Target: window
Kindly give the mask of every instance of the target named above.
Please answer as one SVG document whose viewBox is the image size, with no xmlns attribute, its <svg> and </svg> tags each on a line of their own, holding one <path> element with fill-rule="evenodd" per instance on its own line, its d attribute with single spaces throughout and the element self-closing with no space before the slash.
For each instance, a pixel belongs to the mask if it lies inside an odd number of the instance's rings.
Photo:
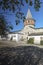
<svg viewBox="0 0 43 65">
<path fill-rule="evenodd" d="M 43 37 L 40 37 L 41 40 L 43 40 Z"/>
</svg>

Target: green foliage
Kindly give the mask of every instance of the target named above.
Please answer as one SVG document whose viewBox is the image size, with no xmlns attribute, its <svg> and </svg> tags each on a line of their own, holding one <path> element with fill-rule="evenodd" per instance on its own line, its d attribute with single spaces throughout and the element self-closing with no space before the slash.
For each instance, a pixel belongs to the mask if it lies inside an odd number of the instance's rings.
<svg viewBox="0 0 43 65">
<path fill-rule="evenodd" d="M 6 33 L 10 31 L 10 29 L 12 29 L 14 28 L 10 25 L 9 24 L 5 19 L 3 15 L 0 15 L 0 35 L 2 36 L 6 36 L 8 34 Z"/>
<path fill-rule="evenodd" d="M 14 12 L 18 10 L 19 12 L 21 9 L 21 7 L 25 5 L 23 0 L 0 0 L 0 7 L 4 10 L 8 9 Z M 39 1 L 41 0 L 34 0 L 34 5 L 38 7 L 40 7 L 41 2 Z M 25 0 L 25 2 L 31 6 L 33 5 L 33 1 L 31 0 Z"/>
<path fill-rule="evenodd" d="M 27 43 L 30 44 L 34 44 L 34 38 L 29 38 L 29 40 L 27 40 Z"/>
<path fill-rule="evenodd" d="M 43 40 L 42 41 L 41 39 L 40 44 L 43 45 Z"/>
<path fill-rule="evenodd" d="M 30 0 L 29 5 L 32 6 L 33 4 L 32 0 L 31 2 Z"/>
<path fill-rule="evenodd" d="M 41 4 L 40 0 L 34 0 L 34 4 L 32 0 L 0 0 L 0 8 L 4 9 L 2 10 L 7 10 L 7 9 L 14 12 L 16 11 L 16 13 L 21 11 L 22 6 L 25 6 L 24 2 L 25 2 L 31 6 L 33 5 L 35 9 L 36 10 L 40 8 Z"/>
<path fill-rule="evenodd" d="M 40 0 L 35 0 L 34 3 L 34 7 L 36 11 L 40 11 L 39 10 L 41 6 L 41 4 Z"/>
<path fill-rule="evenodd" d="M 28 2 L 28 0 L 24 0 L 26 1 L 27 4 Z"/>
<path fill-rule="evenodd" d="M 25 2 L 30 6 L 32 6 L 33 5 L 35 10 L 38 11 L 39 11 L 40 7 L 41 7 L 41 3 L 40 0 L 34 0 L 34 2 L 33 4 L 33 0 L 0 0 L 0 9 L 3 9 L 5 11 L 9 11 L 7 10 L 14 12 L 15 13 L 15 17 L 19 19 L 20 21 L 22 19 L 24 23 L 24 21 L 25 17 L 22 11 L 22 7 L 26 6 L 25 5 L 24 2 Z M 17 24 L 18 24 L 18 23 L 17 22 Z"/>
</svg>

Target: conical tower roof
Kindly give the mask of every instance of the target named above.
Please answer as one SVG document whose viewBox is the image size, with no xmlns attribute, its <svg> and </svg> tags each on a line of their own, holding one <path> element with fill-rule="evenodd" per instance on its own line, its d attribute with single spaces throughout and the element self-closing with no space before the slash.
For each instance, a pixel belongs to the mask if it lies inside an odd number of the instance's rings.
<svg viewBox="0 0 43 65">
<path fill-rule="evenodd" d="M 26 19 L 32 19 L 32 15 L 30 10 L 29 8 L 26 16 Z"/>
</svg>

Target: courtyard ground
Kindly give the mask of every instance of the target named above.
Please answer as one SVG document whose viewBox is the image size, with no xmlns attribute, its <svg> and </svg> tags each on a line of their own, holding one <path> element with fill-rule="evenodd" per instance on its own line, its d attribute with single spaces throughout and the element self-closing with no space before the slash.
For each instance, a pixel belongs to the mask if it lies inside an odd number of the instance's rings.
<svg viewBox="0 0 43 65">
<path fill-rule="evenodd" d="M 19 43 L 12 41 L 0 41 L 0 65 L 43 65 L 43 46 L 39 46 L 41 45 L 37 46 L 39 45 L 32 45 L 24 43 L 18 42 Z"/>
<path fill-rule="evenodd" d="M 13 47 L 22 46 L 33 46 L 41 48 L 43 48 L 43 45 L 39 45 L 31 44 L 27 44 L 26 42 L 18 41 L 20 42 L 10 41 L 6 41 L 2 40 L 4 41 L 0 41 L 0 47 L 7 47 L 5 46 L 9 47 Z"/>
</svg>

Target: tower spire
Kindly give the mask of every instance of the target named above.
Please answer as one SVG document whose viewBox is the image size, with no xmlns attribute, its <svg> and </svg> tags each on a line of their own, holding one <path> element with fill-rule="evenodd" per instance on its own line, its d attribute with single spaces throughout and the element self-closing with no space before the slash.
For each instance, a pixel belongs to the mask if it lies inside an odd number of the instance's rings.
<svg viewBox="0 0 43 65">
<path fill-rule="evenodd" d="M 30 9 L 28 9 L 26 17 L 26 19 L 32 19 L 32 15 Z"/>
<path fill-rule="evenodd" d="M 26 16 L 26 18 L 24 24 L 24 26 L 30 25 L 28 26 L 34 27 L 35 22 L 32 16 L 30 9 L 29 8 Z"/>
</svg>

